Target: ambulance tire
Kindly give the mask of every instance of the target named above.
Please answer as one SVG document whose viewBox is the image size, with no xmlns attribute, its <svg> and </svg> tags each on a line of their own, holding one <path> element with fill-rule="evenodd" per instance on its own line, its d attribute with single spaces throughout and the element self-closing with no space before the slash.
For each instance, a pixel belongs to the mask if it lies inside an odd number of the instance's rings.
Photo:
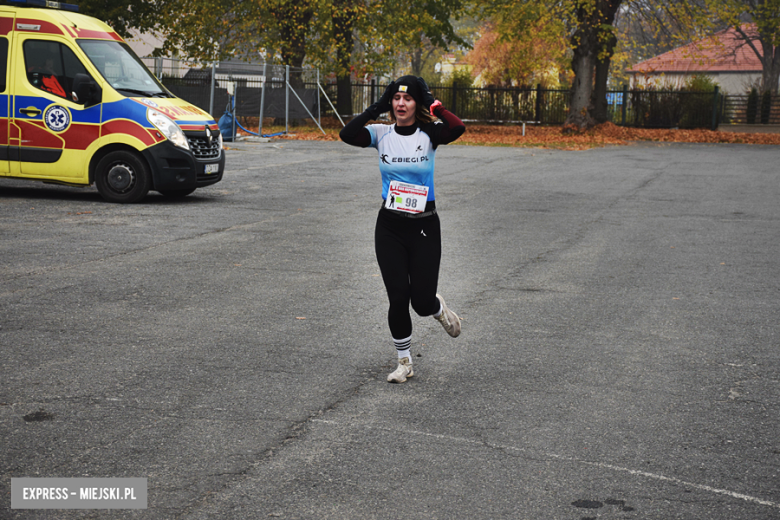
<svg viewBox="0 0 780 520">
<path fill-rule="evenodd" d="M 135 203 L 146 196 L 151 187 L 151 177 L 143 158 L 134 153 L 123 150 L 118 150 L 109 153 L 98 162 L 95 172 L 95 184 L 100 195 L 109 202 L 126 203 Z"/>
<path fill-rule="evenodd" d="M 161 190 L 160 192 L 164 197 L 173 199 L 176 198 L 182 198 L 194 192 L 196 188 L 190 188 L 192 189 L 172 190 Z"/>
</svg>

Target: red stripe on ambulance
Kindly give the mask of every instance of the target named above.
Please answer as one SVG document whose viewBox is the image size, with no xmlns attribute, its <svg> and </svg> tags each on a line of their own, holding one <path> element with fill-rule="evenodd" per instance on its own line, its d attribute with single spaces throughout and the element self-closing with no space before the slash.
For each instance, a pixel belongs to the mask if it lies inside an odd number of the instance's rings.
<svg viewBox="0 0 780 520">
<path fill-rule="evenodd" d="M 85 29 L 75 28 L 77 34 L 76 36 L 80 38 L 105 39 L 110 39 L 118 41 L 122 41 L 121 37 L 115 32 L 108 32 L 92 30 Z"/>
<path fill-rule="evenodd" d="M 70 128 L 61 135 L 65 140 L 65 149 L 78 150 L 86 150 L 86 148 L 100 137 L 100 126 L 92 124 L 71 124 Z"/>
<path fill-rule="evenodd" d="M 122 134 L 129 135 L 138 139 L 147 146 L 154 144 L 156 140 L 153 135 L 137 123 L 127 120 L 115 120 L 102 124 L 102 136 L 105 136 L 113 134 Z"/>
<path fill-rule="evenodd" d="M 13 18 L 7 18 L 3 17 L 5 18 L 0 18 L 0 35 L 6 35 L 13 31 Z"/>
<path fill-rule="evenodd" d="M 64 24 L 61 24 L 64 29 L 73 37 L 75 37 L 77 36 L 75 32 L 68 26 Z"/>
<path fill-rule="evenodd" d="M 27 121 L 18 119 L 14 121 L 21 131 L 21 146 L 29 146 L 29 143 L 35 143 L 34 147 L 63 149 L 64 143 L 63 139 L 44 128 L 42 123 L 35 121 Z"/>
<path fill-rule="evenodd" d="M 37 19 L 32 19 L 16 18 L 16 31 L 44 34 L 52 34 L 63 35 L 63 31 L 56 25 L 50 22 Z M 33 30 L 20 28 L 28 25 L 29 26 L 40 26 L 40 30 Z"/>
</svg>

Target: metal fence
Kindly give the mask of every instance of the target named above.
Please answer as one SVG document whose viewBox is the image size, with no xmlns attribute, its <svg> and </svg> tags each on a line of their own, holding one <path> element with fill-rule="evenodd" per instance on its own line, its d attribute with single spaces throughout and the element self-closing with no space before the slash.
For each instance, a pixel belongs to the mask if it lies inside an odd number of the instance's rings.
<svg viewBox="0 0 780 520">
<path fill-rule="evenodd" d="M 435 86 L 431 88 L 433 94 L 463 119 L 469 121 L 512 122 L 533 121 L 555 124 L 563 123 L 566 118 L 571 93 L 566 90 L 496 88 L 479 88 L 454 86 Z"/>
<path fill-rule="evenodd" d="M 765 98 L 761 96 L 751 102 L 749 95 L 729 95 L 723 100 L 723 124 L 763 124 L 776 125 L 780 124 L 780 96 L 772 96 Z"/>
<path fill-rule="evenodd" d="M 257 120 L 258 129 L 261 134 L 263 118 L 274 118 L 278 123 L 288 126 L 291 120 L 312 118 L 319 123 L 322 115 L 321 104 L 327 101 L 322 94 L 318 69 L 292 67 L 268 64 L 250 64 L 242 62 L 223 62 L 212 64 L 201 64 L 166 58 L 141 58 L 147 66 L 173 94 L 203 109 L 217 119 L 230 109 L 231 98 L 229 91 L 233 90 L 233 112 L 237 118 Z"/>
<path fill-rule="evenodd" d="M 624 89 L 620 91 L 612 91 L 607 94 L 610 110 L 610 120 L 617 124 L 639 127 L 652 128 L 717 128 L 722 116 L 722 101 L 723 97 L 717 89 L 713 92 L 694 92 L 637 90 L 631 91 Z"/>
<path fill-rule="evenodd" d="M 321 116 L 336 115 L 337 91 L 336 84 L 321 77 L 316 69 L 296 69 L 284 66 L 225 62 L 212 66 L 165 58 L 142 58 L 151 71 L 176 95 L 209 112 L 217 119 L 223 114 L 229 99 L 227 88 L 230 82 L 235 86 L 236 117 L 260 118 L 261 110 L 264 117 L 272 117 L 287 124 L 290 120 L 314 117 L 319 123 Z M 747 95 L 724 95 L 719 92 L 696 92 L 631 90 L 625 87 L 621 90 L 610 90 L 607 95 L 608 120 L 619 125 L 652 128 L 716 128 L 721 124 L 780 124 L 780 95 L 750 103 Z M 543 124 L 563 124 L 568 114 L 571 95 L 569 90 L 533 88 L 477 88 L 469 86 L 431 84 L 431 92 L 464 121 L 489 123 L 536 122 Z M 381 96 L 387 85 L 371 82 L 353 82 L 351 93 L 351 113 L 338 115 L 348 117 L 361 113 Z"/>
<path fill-rule="evenodd" d="M 567 118 L 572 91 L 562 89 L 522 88 L 478 88 L 453 85 L 430 85 L 432 94 L 464 121 L 495 123 L 537 122 L 543 124 L 563 124 Z M 709 127 L 713 126 L 713 110 L 716 114 L 714 125 L 720 121 L 722 114 L 722 96 L 718 93 L 647 91 L 631 91 L 625 89 L 608 91 L 607 106 L 608 120 L 616 124 L 652 128 L 686 128 Z M 387 86 L 371 83 L 354 83 L 352 93 L 353 114 L 360 113 L 380 96 Z"/>
<path fill-rule="evenodd" d="M 455 85 L 447 86 L 434 84 L 429 86 L 433 95 L 443 103 L 446 107 L 465 121 L 503 122 L 539 121 L 556 125 L 562 123 L 566 118 L 570 96 L 570 90 L 547 90 L 539 88 L 530 89 L 514 88 L 478 88 Z M 377 84 L 373 83 L 352 83 L 352 101 L 353 115 L 360 113 L 382 95 L 387 85 Z M 337 95 L 333 89 L 333 96 Z"/>
</svg>

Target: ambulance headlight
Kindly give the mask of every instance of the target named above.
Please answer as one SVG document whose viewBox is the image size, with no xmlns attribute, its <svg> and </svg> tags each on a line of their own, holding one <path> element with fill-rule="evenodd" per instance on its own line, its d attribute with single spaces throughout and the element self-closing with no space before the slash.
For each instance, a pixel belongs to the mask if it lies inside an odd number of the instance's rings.
<svg viewBox="0 0 780 520">
<path fill-rule="evenodd" d="M 187 139 L 180 127 L 171 119 L 167 116 L 154 109 L 149 109 L 147 112 L 147 118 L 165 137 L 175 145 L 186 150 L 190 150 L 189 144 Z"/>
</svg>

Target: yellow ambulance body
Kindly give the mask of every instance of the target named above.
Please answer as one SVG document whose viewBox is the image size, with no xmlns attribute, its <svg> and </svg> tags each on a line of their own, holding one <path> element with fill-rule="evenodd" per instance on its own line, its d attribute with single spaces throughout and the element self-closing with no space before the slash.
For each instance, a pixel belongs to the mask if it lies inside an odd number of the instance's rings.
<svg viewBox="0 0 780 520">
<path fill-rule="evenodd" d="M 104 199 L 114 202 L 136 202 L 153 189 L 172 198 L 182 196 L 221 180 L 225 163 L 222 140 L 217 123 L 203 110 L 171 94 L 148 70 L 122 39 L 107 25 L 94 18 L 63 10 L 0 6 L 0 55 L 5 66 L 0 73 L 0 177 L 20 178 L 78 186 L 95 185 Z"/>
</svg>

